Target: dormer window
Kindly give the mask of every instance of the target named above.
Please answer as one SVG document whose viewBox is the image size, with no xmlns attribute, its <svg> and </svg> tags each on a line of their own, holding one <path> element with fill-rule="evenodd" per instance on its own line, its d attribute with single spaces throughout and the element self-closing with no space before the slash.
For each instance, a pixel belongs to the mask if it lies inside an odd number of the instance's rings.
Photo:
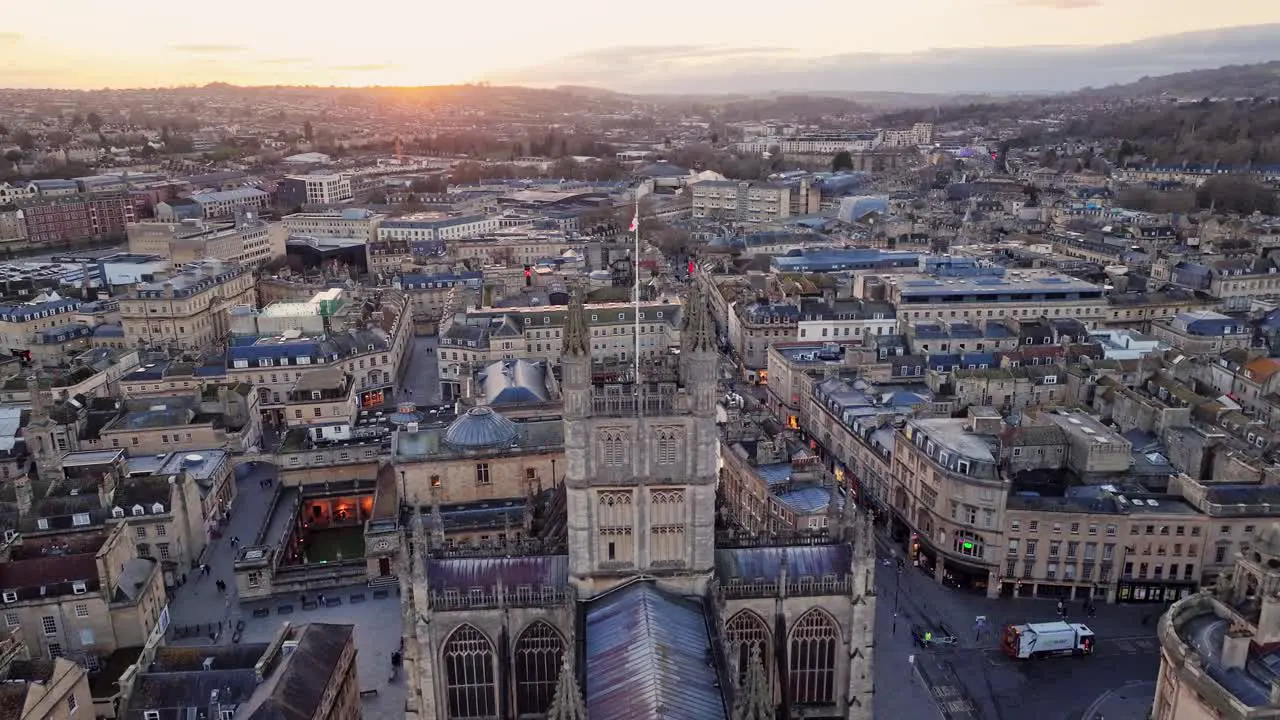
<svg viewBox="0 0 1280 720">
<path fill-rule="evenodd" d="M 77 513 L 73 515 L 73 526 L 86 526 L 90 524 L 90 517 L 88 513 Z"/>
<path fill-rule="evenodd" d="M 160 514 L 164 513 L 165 509 L 162 503 L 156 502 L 151 507 L 152 513 L 156 514 Z"/>
<path fill-rule="evenodd" d="M 144 515 L 145 511 L 142 505 L 139 504 L 132 507 L 132 516 L 140 516 Z"/>
<path fill-rule="evenodd" d="M 72 591 L 74 595 L 81 595 L 86 593 L 87 591 L 86 583 L 83 581 L 74 581 L 72 584 Z"/>
<path fill-rule="evenodd" d="M 44 518 L 38 518 L 37 521 L 37 528 L 40 530 L 48 530 L 50 526 L 48 519 Z"/>
<path fill-rule="evenodd" d="M 112 508 L 112 518 L 122 518 L 125 516 L 125 512 L 123 508 L 117 506 Z"/>
<path fill-rule="evenodd" d="M 12 603 L 17 601 L 17 595 L 16 591 L 4 591 L 2 595 L 3 602 L 8 603 Z"/>
</svg>

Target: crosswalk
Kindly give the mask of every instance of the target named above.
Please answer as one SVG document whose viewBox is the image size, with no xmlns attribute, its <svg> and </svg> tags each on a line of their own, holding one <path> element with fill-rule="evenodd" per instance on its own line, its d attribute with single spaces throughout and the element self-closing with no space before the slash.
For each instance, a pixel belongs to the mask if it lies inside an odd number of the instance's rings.
<svg viewBox="0 0 1280 720">
<path fill-rule="evenodd" d="M 972 714 L 975 710 L 971 701 L 963 697 L 961 690 L 956 685 L 933 685 L 931 689 L 939 708 L 945 713 L 952 716 L 967 713 Z"/>
</svg>

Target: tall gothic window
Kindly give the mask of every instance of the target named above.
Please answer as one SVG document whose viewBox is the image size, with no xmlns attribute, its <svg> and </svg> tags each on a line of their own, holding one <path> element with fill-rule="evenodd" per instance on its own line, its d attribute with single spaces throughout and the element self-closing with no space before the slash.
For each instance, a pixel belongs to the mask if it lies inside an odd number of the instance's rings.
<svg viewBox="0 0 1280 720">
<path fill-rule="evenodd" d="M 495 655 L 493 645 L 485 635 L 473 626 L 465 624 L 455 629 L 444 645 L 442 655 L 445 673 L 449 718 L 476 718 L 485 719 L 497 717 L 495 670 Z"/>
<path fill-rule="evenodd" d="M 656 437 L 656 462 L 660 465 L 675 465 L 679 454 L 679 430 L 674 428 L 665 428 L 657 430 Z"/>
<path fill-rule="evenodd" d="M 789 660 L 789 676 L 790 692 L 793 702 L 804 705 L 826 705 L 835 703 L 835 687 L 837 648 L 840 638 L 840 631 L 831 616 L 821 610 L 812 609 L 797 621 L 791 630 Z"/>
<path fill-rule="evenodd" d="M 735 667 L 739 688 L 745 680 L 753 652 L 758 650 L 760 659 L 764 667 L 766 678 L 770 677 L 769 627 L 761 617 L 754 612 L 743 610 L 734 615 L 726 624 L 726 640 L 729 651 L 729 656 Z"/>
<path fill-rule="evenodd" d="M 535 621 L 522 632 L 516 643 L 514 651 L 514 666 L 516 693 L 516 709 L 519 716 L 544 714 L 549 710 L 556 688 L 565 649 L 565 644 L 559 633 L 544 621 Z"/>
<path fill-rule="evenodd" d="M 649 519 L 650 523 L 650 560 L 653 565 L 675 565 L 683 563 L 685 556 L 685 491 L 677 489 L 671 490 L 653 490 L 650 495 Z"/>
<path fill-rule="evenodd" d="M 604 564 L 627 565 L 634 563 L 634 505 L 633 496 L 630 491 L 608 491 L 599 493 L 597 505 L 598 547 L 599 561 Z"/>
<path fill-rule="evenodd" d="M 623 467 L 626 462 L 627 440 L 625 434 L 619 430 L 608 430 L 601 433 L 602 456 L 603 464 L 608 467 Z"/>
</svg>

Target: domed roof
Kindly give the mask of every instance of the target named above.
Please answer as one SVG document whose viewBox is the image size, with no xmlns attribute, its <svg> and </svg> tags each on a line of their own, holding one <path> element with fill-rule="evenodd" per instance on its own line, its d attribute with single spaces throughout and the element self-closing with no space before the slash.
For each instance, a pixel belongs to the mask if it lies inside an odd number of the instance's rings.
<svg viewBox="0 0 1280 720">
<path fill-rule="evenodd" d="M 403 402 L 398 404 L 396 411 L 388 416 L 390 422 L 398 426 L 404 426 L 410 423 L 422 422 L 423 416 L 418 410 L 415 404 L 410 402 Z"/>
<path fill-rule="evenodd" d="M 468 450 L 507 446 L 516 441 L 519 436 L 519 430 L 513 422 L 487 407 L 473 407 L 451 424 L 445 432 L 444 442 L 455 449 Z"/>
</svg>

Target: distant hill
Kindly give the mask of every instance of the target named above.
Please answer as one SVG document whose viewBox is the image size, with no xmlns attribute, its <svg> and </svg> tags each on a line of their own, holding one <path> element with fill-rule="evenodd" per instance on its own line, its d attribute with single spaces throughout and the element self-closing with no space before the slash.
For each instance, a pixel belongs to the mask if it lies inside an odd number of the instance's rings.
<svg viewBox="0 0 1280 720">
<path fill-rule="evenodd" d="M 1280 60 L 1264 63 L 1244 65 L 1231 65 L 1220 68 L 1197 70 L 1153 77 L 1144 77 L 1134 82 L 1100 88 L 1087 88 L 1072 94 L 1103 98 L 1147 98 L 1163 96 L 1186 99 L 1197 98 L 1267 98 L 1280 97 Z"/>
</svg>

